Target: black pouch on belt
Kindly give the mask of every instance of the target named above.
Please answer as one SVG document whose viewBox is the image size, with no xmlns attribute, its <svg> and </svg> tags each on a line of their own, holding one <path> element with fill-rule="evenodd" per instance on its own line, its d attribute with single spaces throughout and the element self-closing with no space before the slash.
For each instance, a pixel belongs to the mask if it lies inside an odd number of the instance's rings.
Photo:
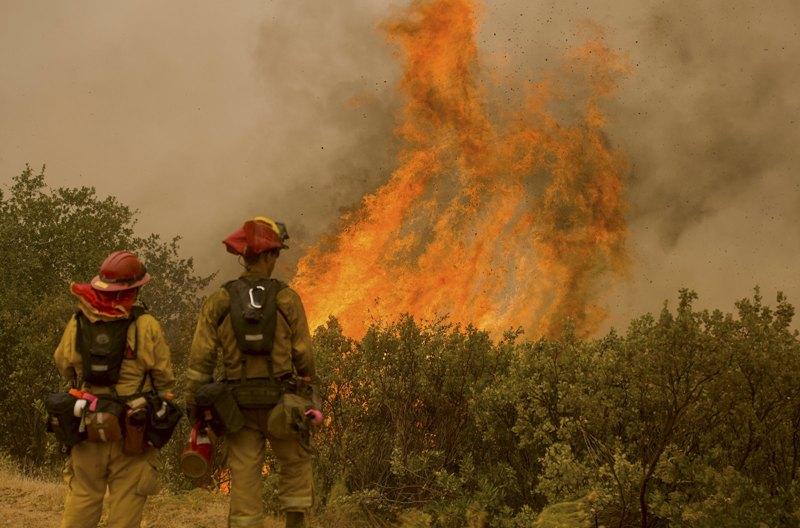
<svg viewBox="0 0 800 528">
<path fill-rule="evenodd" d="M 86 439 L 86 432 L 80 430 L 81 416 L 76 417 L 74 414 L 75 405 L 78 399 L 70 394 L 65 392 L 61 392 L 49 395 L 45 400 L 45 407 L 48 413 L 47 424 L 47 431 L 53 433 L 57 439 L 65 448 L 69 448 L 77 444 Z"/>
<path fill-rule="evenodd" d="M 170 439 L 183 414 L 179 407 L 169 400 L 163 399 L 157 393 L 153 393 L 146 396 L 147 404 L 149 409 L 148 422 L 146 430 L 146 438 L 153 447 L 160 448 L 164 446 Z"/>
<path fill-rule="evenodd" d="M 231 385 L 223 383 L 210 383 L 199 388 L 195 396 L 195 401 L 198 413 L 211 427 L 215 434 L 220 436 L 225 434 L 238 432 L 244 425 L 245 420 L 234 397 Z M 211 420 L 208 419 L 207 413 L 211 413 Z"/>
</svg>

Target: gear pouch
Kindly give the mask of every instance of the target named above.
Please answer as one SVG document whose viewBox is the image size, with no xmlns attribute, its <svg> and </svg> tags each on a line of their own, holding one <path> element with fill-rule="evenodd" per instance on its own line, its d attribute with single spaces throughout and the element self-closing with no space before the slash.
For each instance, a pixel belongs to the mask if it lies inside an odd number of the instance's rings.
<svg viewBox="0 0 800 528">
<path fill-rule="evenodd" d="M 291 393 L 284 393 L 277 405 L 273 408 L 269 415 L 267 425 L 267 432 L 272 436 L 280 440 L 288 440 L 292 439 L 301 440 L 308 436 L 308 430 L 307 421 L 304 413 L 313 406 L 311 401 L 298 395 Z"/>
<path fill-rule="evenodd" d="M 245 421 L 234 396 L 230 385 L 223 383 L 210 383 L 199 388 L 195 396 L 195 400 L 199 417 L 204 415 L 209 410 L 213 418 L 208 422 L 215 434 L 221 436 L 227 433 L 237 433 L 244 425 Z"/>
<path fill-rule="evenodd" d="M 125 406 L 118 401 L 104 398 L 99 398 L 94 409 L 87 411 L 84 418 L 87 435 L 87 439 L 91 442 L 114 442 L 122 439 L 121 417 L 123 416 Z"/>
<path fill-rule="evenodd" d="M 147 441 L 145 437 L 145 431 L 148 419 L 148 410 L 143 401 L 138 407 L 126 407 L 124 415 L 124 430 L 123 453 L 130 455 L 138 455 L 143 453 L 147 448 Z"/>
<path fill-rule="evenodd" d="M 149 410 L 146 431 L 146 439 L 154 448 L 161 448 L 169 441 L 173 434 L 176 427 L 183 415 L 179 407 L 169 400 L 163 399 L 156 393 L 146 396 Z"/>
<path fill-rule="evenodd" d="M 57 439 L 65 448 L 69 448 L 84 440 L 86 437 L 85 431 L 81 431 L 81 419 L 80 415 L 76 417 L 75 412 L 76 403 L 80 400 L 71 394 L 64 392 L 49 394 L 45 401 L 45 407 L 48 413 L 47 422 L 47 431 L 53 433 Z"/>
</svg>

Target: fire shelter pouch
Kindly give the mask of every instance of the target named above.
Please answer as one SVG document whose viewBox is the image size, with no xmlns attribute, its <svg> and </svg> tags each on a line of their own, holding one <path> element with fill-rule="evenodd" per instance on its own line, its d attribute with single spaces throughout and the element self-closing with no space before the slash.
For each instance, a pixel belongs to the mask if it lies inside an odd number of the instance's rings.
<svg viewBox="0 0 800 528">
<path fill-rule="evenodd" d="M 267 430 L 270 435 L 280 440 L 286 440 L 295 439 L 300 440 L 307 439 L 308 433 L 308 427 L 306 418 L 303 414 L 309 409 L 313 407 L 311 401 L 298 395 L 291 393 L 284 393 L 277 405 L 273 408 L 269 415 L 267 425 Z"/>
<path fill-rule="evenodd" d="M 233 386 L 234 396 L 241 409 L 269 409 L 275 406 L 280 400 L 283 390 L 282 385 L 270 380 L 251 380 L 243 381 Z"/>
<path fill-rule="evenodd" d="M 45 400 L 45 407 L 48 413 L 47 422 L 47 431 L 53 433 L 58 441 L 64 446 L 68 448 L 73 446 L 84 440 L 86 437 L 85 431 L 81 431 L 81 416 L 75 416 L 75 406 L 79 399 L 66 392 L 61 392 L 49 395 Z"/>
<path fill-rule="evenodd" d="M 204 415 L 206 411 L 210 411 L 212 416 L 209 424 L 214 432 L 218 435 L 237 432 L 244 426 L 245 420 L 234 397 L 231 386 L 224 383 L 210 383 L 199 388 L 195 396 L 195 402 L 200 416 Z"/>
<path fill-rule="evenodd" d="M 122 435 L 121 420 L 124 413 L 125 407 L 122 403 L 114 400 L 103 398 L 97 400 L 96 407 L 92 410 L 87 411 L 85 415 L 85 423 L 87 434 L 87 439 L 92 442 L 114 442 L 122 439 Z"/>
</svg>

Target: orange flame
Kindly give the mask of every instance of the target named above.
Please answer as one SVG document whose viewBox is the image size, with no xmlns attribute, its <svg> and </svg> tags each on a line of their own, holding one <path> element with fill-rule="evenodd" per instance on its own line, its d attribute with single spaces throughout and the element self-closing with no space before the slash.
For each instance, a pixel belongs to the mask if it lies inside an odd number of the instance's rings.
<svg viewBox="0 0 800 528">
<path fill-rule="evenodd" d="M 520 326 L 534 336 L 559 333 L 568 319 L 582 336 L 595 330 L 605 315 L 595 301 L 604 276 L 624 270 L 626 229 L 621 177 L 625 165 L 621 155 L 609 146 L 602 131 L 606 121 L 599 103 L 614 91 L 618 79 L 629 67 L 597 38 L 569 55 L 569 65 L 559 78 L 528 87 L 527 102 L 498 124 L 489 118 L 487 96 L 477 82 L 479 67 L 475 34 L 477 22 L 476 7 L 473 0 L 415 0 L 401 18 L 386 23 L 388 37 L 399 45 L 406 68 L 400 85 L 406 100 L 397 133 L 404 143 L 398 166 L 386 183 L 375 192 L 364 197 L 359 208 L 343 217 L 339 233 L 315 246 L 301 259 L 294 285 L 304 298 L 313 327 L 324 322 L 330 315 L 337 317 L 347 335 L 362 336 L 373 319 L 390 322 L 404 312 L 423 319 L 445 318 L 497 332 Z M 565 75 L 585 92 L 569 109 L 578 118 L 558 119 L 549 113 L 551 105 L 566 104 L 559 88 Z"/>
</svg>

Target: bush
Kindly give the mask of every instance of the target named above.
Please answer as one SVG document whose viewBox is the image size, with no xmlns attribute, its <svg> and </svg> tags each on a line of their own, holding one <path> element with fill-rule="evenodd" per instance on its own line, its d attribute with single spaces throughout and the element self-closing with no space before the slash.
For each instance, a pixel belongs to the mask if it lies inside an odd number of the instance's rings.
<svg viewBox="0 0 800 528">
<path fill-rule="evenodd" d="M 614 332 L 595 340 L 579 340 L 568 329 L 560 339 L 526 342 L 514 333 L 495 343 L 475 328 L 462 329 L 440 322 L 420 324 L 407 317 L 392 325 L 372 327 L 359 343 L 344 337 L 335 319 L 316 331 L 315 338 L 330 425 L 318 435 L 317 479 L 323 506 L 334 487 L 345 486 L 345 495 L 362 509 L 408 524 L 410 519 L 428 519 L 433 527 L 466 526 L 480 516 L 487 526 L 510 526 L 550 504 L 588 497 L 601 523 L 616 526 L 799 526 L 796 483 L 800 450 L 800 343 L 790 326 L 794 310 L 781 294 L 774 310 L 764 306 L 759 293 L 737 304 L 737 316 L 692 308 L 697 295 L 683 290 L 675 313 L 665 305 L 658 317 L 647 315 L 632 321 L 625 336 Z"/>
<path fill-rule="evenodd" d="M 359 343 L 343 337 L 335 320 L 315 333 L 318 367 L 321 374 L 326 414 L 333 419 L 318 435 L 319 454 L 317 458 L 319 489 L 324 497 L 338 483 L 343 483 L 351 493 L 362 497 L 363 506 L 390 514 L 414 507 L 438 508 L 439 525 L 463 526 L 465 512 L 475 497 L 496 494 L 492 481 L 495 477 L 476 472 L 476 459 L 484 456 L 474 448 L 481 434 L 472 409 L 476 396 L 508 369 L 511 347 L 506 344 L 493 345 L 487 335 L 472 328 L 463 331 L 441 323 L 419 326 L 409 317 L 389 327 L 373 327 Z"/>
</svg>

